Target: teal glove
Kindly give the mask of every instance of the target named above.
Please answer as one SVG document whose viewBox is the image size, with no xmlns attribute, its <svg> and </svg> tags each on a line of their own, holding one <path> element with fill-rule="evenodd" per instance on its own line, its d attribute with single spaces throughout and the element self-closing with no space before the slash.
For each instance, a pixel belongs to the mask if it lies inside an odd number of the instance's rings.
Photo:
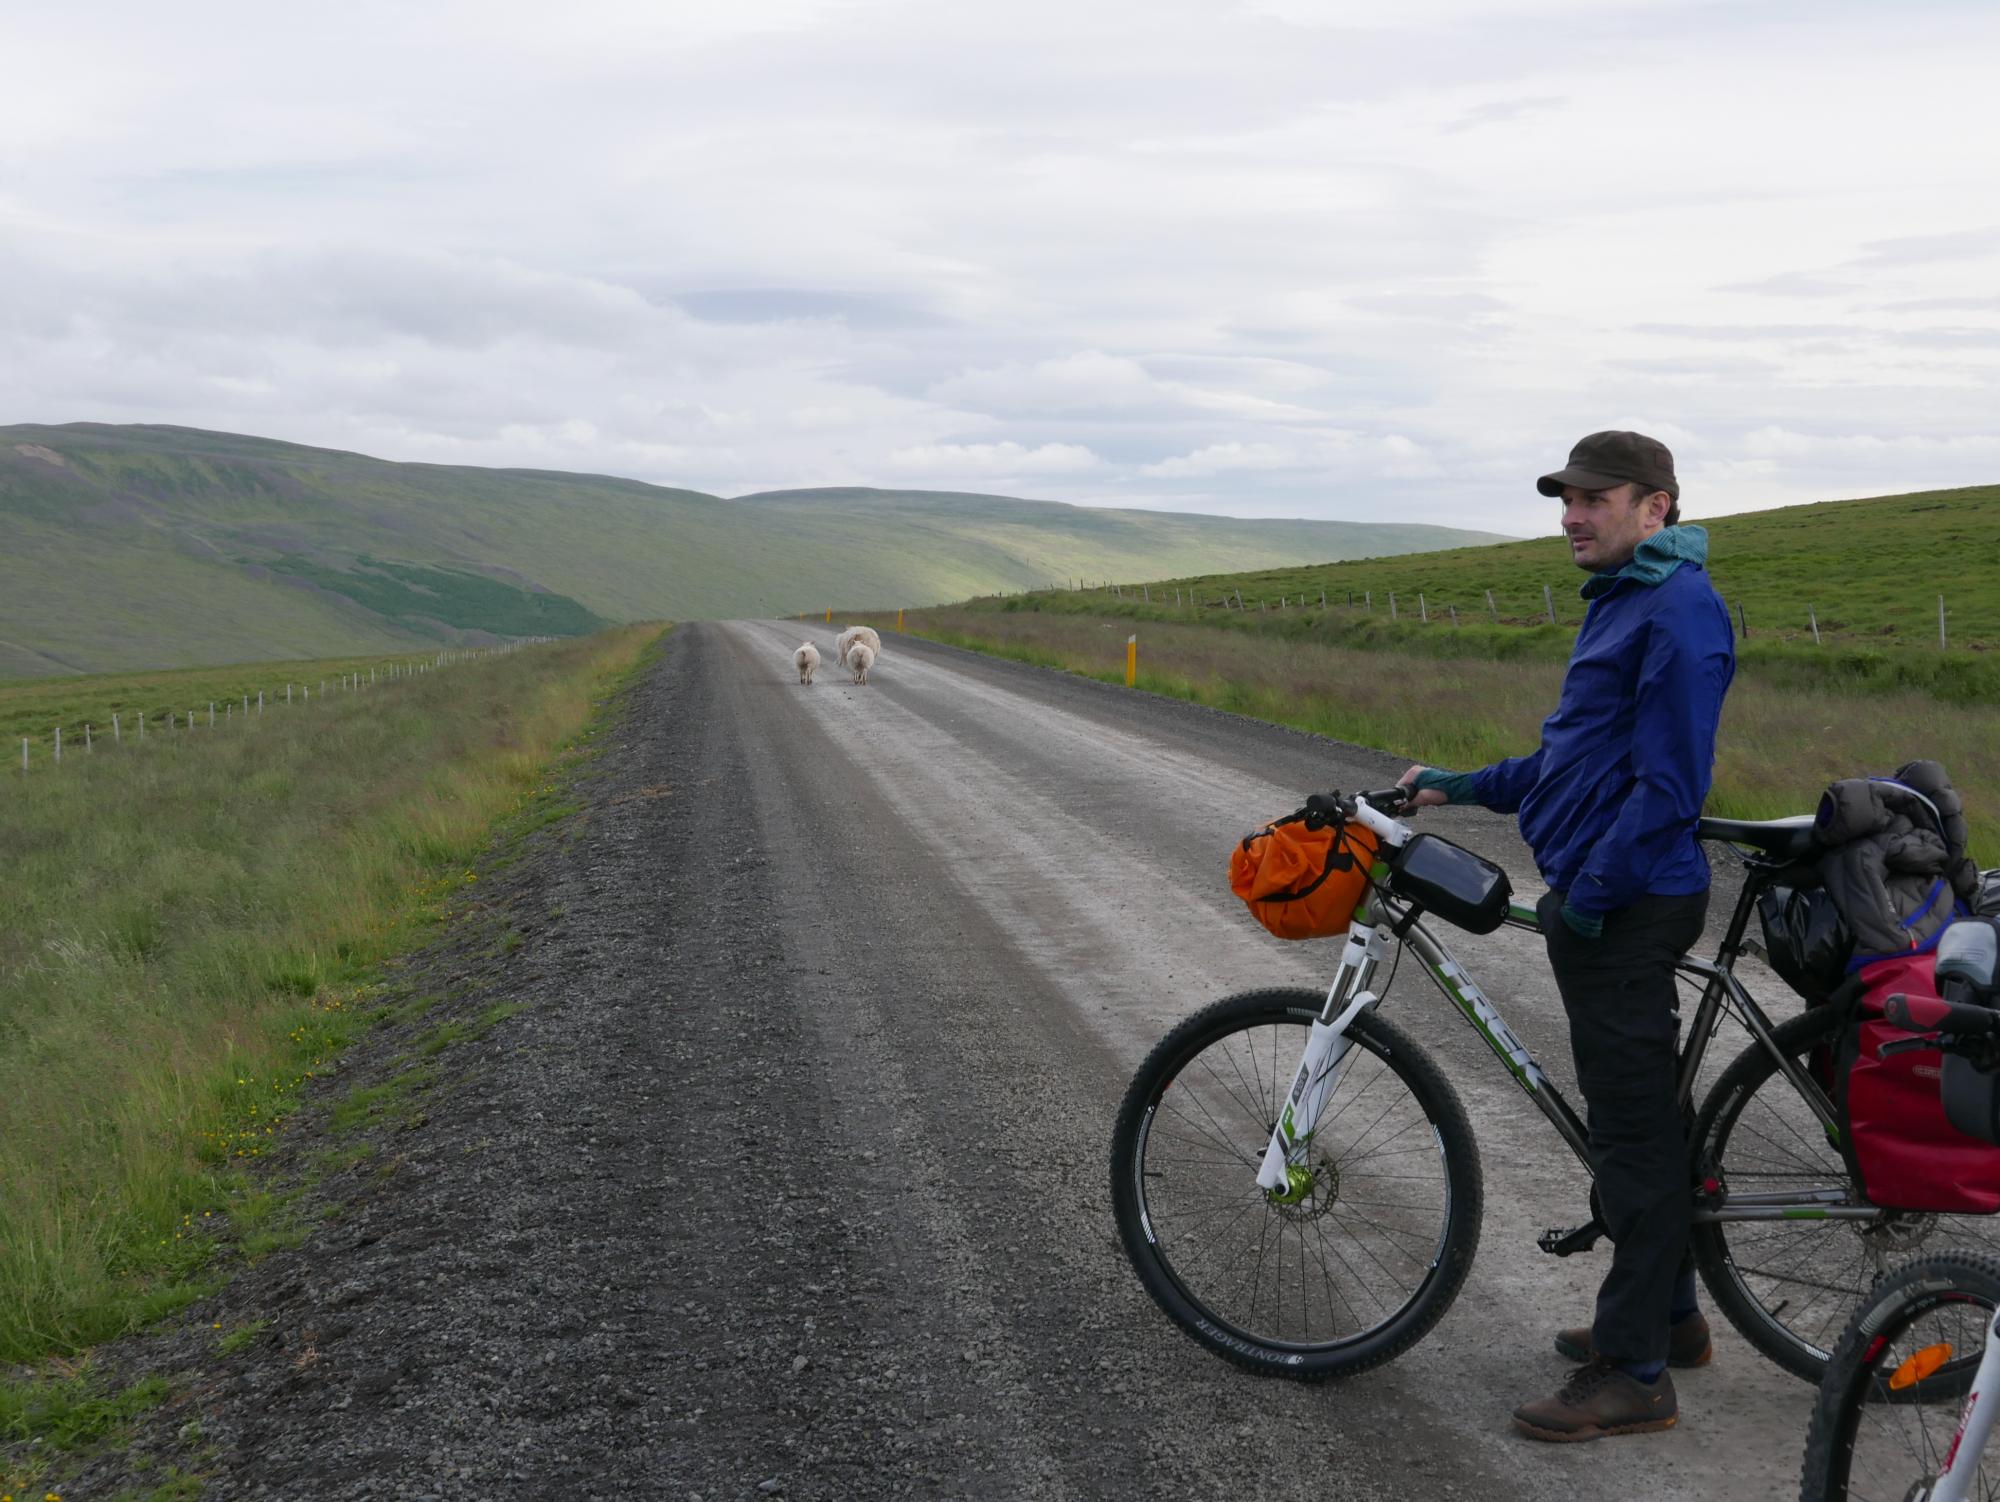
<svg viewBox="0 0 2000 1502">
<path fill-rule="evenodd" d="M 1603 930 L 1603 914 L 1584 912 L 1565 902 L 1561 909 L 1561 916 L 1566 925 L 1580 937 L 1593 940 L 1601 938 Z"/>
<path fill-rule="evenodd" d="M 1471 774 L 1452 772 L 1428 767 L 1414 778 L 1411 785 L 1417 791 L 1434 789 L 1444 793 L 1448 804 L 1474 804 L 1478 801 L 1473 791 Z"/>
</svg>

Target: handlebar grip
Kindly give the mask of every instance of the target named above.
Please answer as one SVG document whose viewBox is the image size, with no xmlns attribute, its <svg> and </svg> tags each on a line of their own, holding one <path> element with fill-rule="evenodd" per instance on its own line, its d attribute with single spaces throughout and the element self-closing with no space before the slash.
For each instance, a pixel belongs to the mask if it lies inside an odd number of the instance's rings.
<svg viewBox="0 0 2000 1502">
<path fill-rule="evenodd" d="M 2000 1036 L 2000 1012 L 1984 1007 L 1959 1005 L 1937 998 L 1896 993 L 1884 1002 L 1884 1017 L 1894 1027 L 1915 1032 L 1948 1031 L 1970 1037 Z"/>
</svg>

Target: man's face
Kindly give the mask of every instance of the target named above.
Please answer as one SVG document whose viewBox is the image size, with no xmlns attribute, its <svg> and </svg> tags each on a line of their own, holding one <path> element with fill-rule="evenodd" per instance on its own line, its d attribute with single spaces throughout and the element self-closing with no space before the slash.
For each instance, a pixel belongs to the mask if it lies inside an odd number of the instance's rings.
<svg viewBox="0 0 2000 1502">
<path fill-rule="evenodd" d="M 1641 541 L 1661 529 L 1672 499 L 1663 491 L 1646 492 L 1641 485 L 1628 483 L 1596 491 L 1567 486 L 1563 492 L 1562 527 L 1572 549 L 1573 562 L 1590 571 L 1612 571 L 1630 561 Z"/>
</svg>

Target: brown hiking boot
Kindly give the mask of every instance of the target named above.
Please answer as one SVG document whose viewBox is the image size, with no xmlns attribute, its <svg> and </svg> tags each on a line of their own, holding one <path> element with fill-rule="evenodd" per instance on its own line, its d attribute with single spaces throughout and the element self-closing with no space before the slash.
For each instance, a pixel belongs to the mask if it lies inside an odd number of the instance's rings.
<svg viewBox="0 0 2000 1502">
<path fill-rule="evenodd" d="M 1712 1358 L 1710 1328 L 1703 1314 L 1698 1312 L 1670 1327 L 1667 1363 L 1669 1367 L 1680 1369 L 1697 1368 L 1708 1364 Z M 1566 1358 L 1587 1363 L 1597 1355 L 1592 1346 L 1592 1328 L 1585 1326 L 1559 1330 L 1554 1341 L 1555 1350 Z"/>
<path fill-rule="evenodd" d="M 1514 1422 L 1523 1434 L 1539 1440 L 1559 1442 L 1586 1441 L 1612 1435 L 1649 1432 L 1672 1428 L 1677 1420 L 1677 1398 L 1670 1378 L 1663 1372 L 1656 1383 L 1647 1385 L 1599 1357 L 1574 1371 L 1554 1396 L 1515 1409 Z"/>
</svg>

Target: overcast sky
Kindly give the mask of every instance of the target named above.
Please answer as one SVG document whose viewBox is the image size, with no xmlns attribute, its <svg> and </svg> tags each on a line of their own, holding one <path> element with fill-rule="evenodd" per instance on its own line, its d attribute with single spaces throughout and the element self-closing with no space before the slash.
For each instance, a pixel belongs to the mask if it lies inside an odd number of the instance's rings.
<svg viewBox="0 0 2000 1502">
<path fill-rule="evenodd" d="M 0 421 L 164 422 L 259 434 L 403 459 L 594 470 L 723 493 L 830 483 L 945 488 L 1244 515 L 1437 521 L 1525 534 L 1555 529 L 1531 482 L 1590 429 L 1638 426 L 1674 447 L 1690 519 L 1782 503 L 2000 480 L 2000 130 L 1990 118 L 2000 66 L 2000 5 L 1607 0 L 1025 1 L 974 6 L 945 0 L 596 0 L 312 6 L 71 2 L 0 10 Z"/>
</svg>

